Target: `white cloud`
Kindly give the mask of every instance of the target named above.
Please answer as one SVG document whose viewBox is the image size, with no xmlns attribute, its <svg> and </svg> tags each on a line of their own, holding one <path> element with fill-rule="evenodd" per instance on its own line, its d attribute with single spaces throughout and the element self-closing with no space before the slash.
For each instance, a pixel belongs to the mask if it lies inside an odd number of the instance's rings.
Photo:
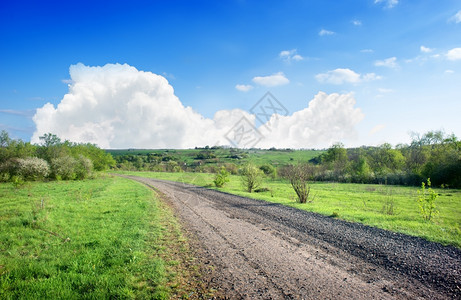
<svg viewBox="0 0 461 300">
<path fill-rule="evenodd" d="M 49 103 L 38 109 L 33 118 L 36 128 L 31 141 L 37 144 L 41 135 L 50 132 L 56 134 L 62 139 L 66 139 L 76 142 L 94 143 L 104 148 L 186 148 L 209 145 L 229 145 L 225 137 L 233 128 L 235 124 L 244 117 L 251 123 L 255 124 L 255 116 L 239 109 L 217 111 L 212 119 L 203 117 L 190 107 L 185 107 L 175 95 L 172 87 L 164 77 L 150 72 L 144 72 L 125 64 L 108 64 L 102 67 L 91 67 L 78 64 L 70 67 L 71 84 L 68 92 L 56 107 Z M 361 110 L 355 107 L 356 102 L 351 94 L 329 94 L 319 92 L 309 103 L 308 107 L 289 116 L 272 115 L 270 122 L 270 132 L 266 131 L 263 139 L 256 147 L 286 147 L 295 148 L 328 147 L 332 142 L 355 137 L 355 126 L 363 117 Z M 261 126 L 261 130 L 267 127 Z"/>
<path fill-rule="evenodd" d="M 454 16 L 449 19 L 449 21 L 457 23 L 461 23 L 461 10 L 457 12 Z"/>
<path fill-rule="evenodd" d="M 346 139 L 354 139 L 356 135 L 355 125 L 363 119 L 364 115 L 360 109 L 355 107 L 356 102 L 352 94 L 340 94 L 334 93 L 329 95 L 323 92 L 319 92 L 309 103 L 307 108 L 296 112 L 289 116 L 273 116 L 269 122 L 271 131 L 267 133 L 264 133 L 265 137 L 258 146 L 268 148 L 273 146 L 281 148 L 309 148 L 314 147 L 321 148 L 331 146 L 332 143 Z"/>
<path fill-rule="evenodd" d="M 375 66 L 381 66 L 395 69 L 396 68 L 400 67 L 399 66 L 397 63 L 397 59 L 396 57 L 393 57 L 382 60 L 379 60 L 375 62 Z"/>
<path fill-rule="evenodd" d="M 448 69 L 444 71 L 444 73 L 449 74 L 453 74 L 456 72 L 450 69 Z"/>
<path fill-rule="evenodd" d="M 325 73 L 321 73 L 316 75 L 315 77 L 319 82 L 323 83 L 338 84 L 336 85 L 347 83 L 359 83 L 365 81 L 377 80 L 383 78 L 373 73 L 369 73 L 362 75 L 350 69 L 344 68 L 337 68 L 339 69 L 332 70 Z"/>
<path fill-rule="evenodd" d="M 279 57 L 283 60 L 289 63 L 293 60 L 294 61 L 300 61 L 304 59 L 301 55 L 297 54 L 297 49 L 293 49 L 291 50 L 285 50 L 280 52 Z"/>
<path fill-rule="evenodd" d="M 361 50 L 360 51 L 360 52 L 365 53 L 372 53 L 375 51 L 371 49 L 363 49 Z"/>
<path fill-rule="evenodd" d="M 352 20 L 352 24 L 356 26 L 361 26 L 362 24 L 363 23 L 359 20 L 354 19 L 356 20 Z"/>
<path fill-rule="evenodd" d="M 252 79 L 253 82 L 260 85 L 268 87 L 270 87 L 288 84 L 290 82 L 289 81 L 282 72 L 279 72 L 272 75 L 266 76 L 257 76 Z"/>
<path fill-rule="evenodd" d="M 421 47 L 420 45 L 420 51 L 424 53 L 429 53 L 433 51 L 433 49 L 426 47 L 422 45 Z"/>
<path fill-rule="evenodd" d="M 446 56 L 448 60 L 453 60 L 453 61 L 457 60 L 461 60 L 461 48 L 453 48 L 447 52 Z"/>
<path fill-rule="evenodd" d="M 390 93 L 394 92 L 394 90 L 385 88 L 378 88 L 378 92 L 381 93 Z"/>
<path fill-rule="evenodd" d="M 373 3 L 377 4 L 381 3 L 385 3 L 386 7 L 388 8 L 392 8 L 397 5 L 399 1 L 397 0 L 375 0 L 375 2 Z"/>
<path fill-rule="evenodd" d="M 373 135 L 382 130 L 386 127 L 384 124 L 379 124 L 375 126 L 370 130 L 369 134 L 370 136 Z"/>
<path fill-rule="evenodd" d="M 234 87 L 238 90 L 244 92 L 246 92 L 254 88 L 252 87 L 254 86 L 250 85 L 238 84 Z"/>
<path fill-rule="evenodd" d="M 335 34 L 335 32 L 324 29 L 321 29 L 318 34 L 320 35 L 318 36 L 322 36 L 331 35 Z"/>
</svg>

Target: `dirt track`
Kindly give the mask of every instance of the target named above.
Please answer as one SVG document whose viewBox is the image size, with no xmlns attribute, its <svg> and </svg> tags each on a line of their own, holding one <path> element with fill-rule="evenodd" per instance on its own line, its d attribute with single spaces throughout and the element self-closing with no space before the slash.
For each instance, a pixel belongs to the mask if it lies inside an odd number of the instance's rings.
<svg viewBox="0 0 461 300">
<path fill-rule="evenodd" d="M 144 183 L 163 193 L 173 206 L 185 227 L 196 239 L 201 263 L 206 266 L 207 274 L 203 277 L 209 287 L 216 289 L 218 298 L 245 299 L 449 299 L 461 299 L 461 251 L 453 247 L 446 247 L 420 239 L 343 221 L 278 205 L 227 194 L 179 183 L 135 177 L 128 177 Z"/>
</svg>

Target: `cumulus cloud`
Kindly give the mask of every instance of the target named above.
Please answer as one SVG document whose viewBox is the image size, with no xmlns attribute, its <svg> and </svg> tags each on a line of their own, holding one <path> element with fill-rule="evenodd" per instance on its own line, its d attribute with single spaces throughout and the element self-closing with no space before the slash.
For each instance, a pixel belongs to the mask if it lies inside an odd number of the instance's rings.
<svg viewBox="0 0 461 300">
<path fill-rule="evenodd" d="M 254 88 L 252 87 L 254 86 L 250 85 L 238 84 L 234 87 L 238 90 L 244 92 L 246 92 Z"/>
<path fill-rule="evenodd" d="M 49 132 L 56 134 L 62 139 L 66 139 L 76 142 L 94 143 L 104 148 L 186 148 L 209 145 L 229 145 L 229 134 L 236 130 L 235 125 L 243 119 L 254 126 L 257 117 L 239 109 L 217 111 L 212 119 L 204 117 L 189 107 L 185 107 L 175 95 L 173 88 L 164 77 L 150 72 L 140 71 L 130 65 L 108 64 L 102 67 L 92 67 L 79 64 L 70 67 L 71 82 L 67 93 L 56 107 L 49 103 L 38 109 L 33 118 L 36 128 L 31 141 L 39 144 L 39 137 Z M 257 147 L 289 147 L 294 148 L 327 147 L 334 141 L 355 137 L 355 125 L 364 117 L 360 109 L 355 107 L 355 100 L 351 94 L 327 94 L 320 92 L 309 102 L 308 107 L 289 116 L 281 116 L 274 114 L 266 124 L 261 125 L 258 129 L 265 130 L 270 127 L 270 131 L 262 132 L 263 138 Z"/>
<path fill-rule="evenodd" d="M 279 72 L 268 76 L 257 76 L 252 79 L 253 82 L 260 85 L 268 87 L 272 87 L 282 85 L 288 84 L 290 82 L 289 81 L 285 76 L 283 72 Z"/>
<path fill-rule="evenodd" d="M 335 32 L 324 29 L 321 29 L 318 34 L 320 35 L 318 36 L 322 36 L 331 35 L 335 34 Z"/>
<path fill-rule="evenodd" d="M 355 125 L 363 119 L 364 115 L 359 108 L 355 107 L 356 102 L 352 94 L 340 94 L 334 93 L 329 95 L 323 92 L 319 92 L 309 103 L 307 108 L 296 112 L 289 116 L 283 116 L 273 115 L 271 119 L 268 123 L 271 124 L 269 133 L 262 132 L 266 137 L 257 145 L 268 149 L 271 146 L 286 148 L 309 148 L 314 147 L 321 148 L 328 147 L 335 142 L 347 139 L 354 139 L 356 136 Z"/>
<path fill-rule="evenodd" d="M 433 51 L 433 49 L 426 47 L 422 45 L 421 47 L 420 45 L 420 51 L 424 53 L 429 53 Z"/>
<path fill-rule="evenodd" d="M 454 61 L 457 60 L 461 60 L 461 48 L 455 48 L 450 50 L 449 50 L 446 55 L 447 59 L 450 60 Z"/>
<path fill-rule="evenodd" d="M 375 0 L 375 4 L 383 3 L 385 4 L 387 8 L 392 8 L 397 5 L 399 1 L 397 0 Z"/>
<path fill-rule="evenodd" d="M 457 23 L 461 23 L 461 10 L 459 11 L 452 17 L 451 17 L 449 21 Z"/>
<path fill-rule="evenodd" d="M 394 69 L 399 67 L 398 63 L 397 62 L 397 58 L 395 57 L 391 57 L 383 60 L 379 60 L 375 61 L 375 66 L 380 66 L 384 67 L 393 68 Z"/>
<path fill-rule="evenodd" d="M 284 50 L 280 52 L 279 57 L 283 60 L 287 62 L 296 61 L 300 61 L 304 59 L 301 55 L 297 54 L 297 49 L 294 49 L 290 50 Z"/>
<path fill-rule="evenodd" d="M 332 70 L 325 73 L 321 73 L 316 75 L 315 77 L 319 82 L 324 83 L 336 84 L 338 85 L 346 83 L 359 83 L 364 81 L 368 81 L 381 79 L 381 76 L 379 76 L 374 73 L 369 73 L 362 75 L 350 69 L 346 68 L 337 68 L 339 69 Z"/>
</svg>

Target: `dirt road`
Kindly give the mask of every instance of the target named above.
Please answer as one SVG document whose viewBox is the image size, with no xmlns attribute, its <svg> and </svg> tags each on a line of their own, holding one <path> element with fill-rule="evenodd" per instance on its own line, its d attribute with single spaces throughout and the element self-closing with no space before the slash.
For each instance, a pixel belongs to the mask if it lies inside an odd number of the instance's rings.
<svg viewBox="0 0 461 300">
<path fill-rule="evenodd" d="M 136 177 L 129 177 L 156 189 L 166 196 L 189 232 L 196 237 L 200 259 L 208 271 L 204 278 L 210 287 L 217 289 L 217 297 L 235 299 L 453 299 L 461 299 L 461 251 L 453 247 L 446 247 L 420 239 L 343 221 L 270 203 L 245 198 L 184 184 Z"/>
</svg>

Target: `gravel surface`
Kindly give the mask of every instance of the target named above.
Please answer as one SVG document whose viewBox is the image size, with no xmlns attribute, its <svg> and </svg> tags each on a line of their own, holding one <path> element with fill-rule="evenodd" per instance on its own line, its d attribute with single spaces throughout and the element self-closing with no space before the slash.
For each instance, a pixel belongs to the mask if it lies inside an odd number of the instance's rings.
<svg viewBox="0 0 461 300">
<path fill-rule="evenodd" d="M 311 213 L 280 205 L 233 195 L 185 184 L 130 176 L 126 176 L 154 188 L 164 194 L 175 210 L 187 231 L 195 238 L 198 256 L 205 273 L 203 277 L 209 287 L 217 290 L 216 298 L 243 299 L 434 299 L 461 299 L 461 251 L 453 247 L 447 247 L 421 239 Z"/>
</svg>

